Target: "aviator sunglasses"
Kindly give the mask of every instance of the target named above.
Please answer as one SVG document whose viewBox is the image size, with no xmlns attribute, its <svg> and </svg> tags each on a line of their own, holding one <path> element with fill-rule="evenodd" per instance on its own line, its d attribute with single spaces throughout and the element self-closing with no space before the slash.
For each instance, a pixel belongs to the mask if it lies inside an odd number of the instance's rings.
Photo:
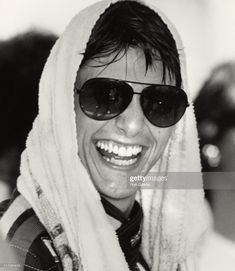
<svg viewBox="0 0 235 271">
<path fill-rule="evenodd" d="M 159 127 L 169 127 L 177 123 L 182 117 L 186 109 L 189 105 L 186 93 L 181 89 L 175 86 L 156 84 L 152 84 L 107 78 L 93 78 L 86 81 L 81 88 L 76 90 L 79 95 L 79 100 L 80 106 L 85 115 L 86 115 L 92 119 L 100 121 L 109 120 L 116 117 L 125 111 L 125 110 L 131 102 L 134 94 L 140 95 L 140 104 L 145 116 L 152 125 Z M 141 93 L 134 92 L 131 84 L 135 84 L 148 85 L 142 91 Z"/>
</svg>

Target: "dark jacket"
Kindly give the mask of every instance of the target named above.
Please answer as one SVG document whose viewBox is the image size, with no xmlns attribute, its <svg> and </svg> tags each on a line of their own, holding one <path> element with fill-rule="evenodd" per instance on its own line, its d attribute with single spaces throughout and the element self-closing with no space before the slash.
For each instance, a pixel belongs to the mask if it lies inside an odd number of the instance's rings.
<svg viewBox="0 0 235 271">
<path fill-rule="evenodd" d="M 30 271 L 35 270 L 41 271 L 58 270 L 63 270 L 61 263 L 49 235 L 39 220 L 32 208 L 24 210 L 14 221 L 7 232 L 7 240 L 9 245 L 13 250 L 16 259 L 8 259 L 8 262 L 0 262 L 0 267 L 4 265 L 4 270 Z M 143 266 L 146 271 L 150 270 L 149 269 L 140 251 L 141 237 L 141 228 L 143 215 L 141 207 L 136 201 L 135 204 L 128 219 L 114 206 L 104 199 L 102 199 L 102 203 L 107 214 L 112 217 L 121 222 L 121 226 L 116 230 L 120 245 L 128 263 L 130 270 L 134 271 L 138 271 L 137 263 Z M 7 213 L 8 208 L 14 209 L 14 205 L 17 205 L 17 197 L 23 197 L 17 192 L 15 192 L 13 198 L 0 204 L 0 217 L 5 213 Z"/>
<path fill-rule="evenodd" d="M 38 270 L 42 271 L 43 270 L 47 271 L 52 270 L 62 270 L 61 266 L 50 238 L 47 232 L 37 217 L 33 209 L 27 209 L 18 217 L 10 227 L 7 236 L 7 241 L 9 246 L 12 250 L 12 254 L 9 260 L 9 255 L 4 255 L 4 252 L 1 252 L 0 261 L 0 270 L 2 266 L 6 270 L 27 271 Z M 14 200 L 18 196 L 15 194 L 12 200 L 8 200 L 0 203 L 0 218 L 6 212 L 11 204 L 14 204 Z"/>
</svg>

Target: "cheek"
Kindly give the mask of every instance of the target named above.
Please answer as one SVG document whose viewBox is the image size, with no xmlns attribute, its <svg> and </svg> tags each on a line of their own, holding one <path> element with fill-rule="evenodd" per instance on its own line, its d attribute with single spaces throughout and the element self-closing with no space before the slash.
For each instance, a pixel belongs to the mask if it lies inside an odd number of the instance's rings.
<svg viewBox="0 0 235 271">
<path fill-rule="evenodd" d="M 80 144 L 82 140 L 87 140 L 92 134 L 95 131 L 96 127 L 96 122 L 90 118 L 85 115 L 82 111 L 80 107 L 78 99 L 75 99 L 75 105 L 76 123 L 77 135 L 78 143 Z"/>
<path fill-rule="evenodd" d="M 152 130 L 152 134 L 156 144 L 157 144 L 157 147 L 160 152 L 163 152 L 168 142 L 168 141 L 172 135 L 174 130 L 174 127 L 162 128 L 154 127 Z"/>
<path fill-rule="evenodd" d="M 161 131 L 161 135 L 162 141 L 164 144 L 168 144 L 167 143 L 169 139 L 173 133 L 174 129 L 173 127 L 168 127 L 170 128 L 162 128 Z"/>
<path fill-rule="evenodd" d="M 83 163 L 87 164 L 87 162 L 85 162 L 89 159 L 90 153 L 90 148 L 92 143 L 92 139 L 96 133 L 98 133 L 102 128 L 104 124 L 101 122 L 92 119 L 86 116 L 82 111 L 78 102 L 75 102 L 76 123 L 77 139 L 78 149 L 78 153 Z"/>
</svg>

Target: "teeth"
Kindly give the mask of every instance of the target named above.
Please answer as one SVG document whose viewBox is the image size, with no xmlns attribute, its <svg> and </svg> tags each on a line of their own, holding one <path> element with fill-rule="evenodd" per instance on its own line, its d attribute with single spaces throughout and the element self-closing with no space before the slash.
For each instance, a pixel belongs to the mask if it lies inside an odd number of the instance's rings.
<svg viewBox="0 0 235 271">
<path fill-rule="evenodd" d="M 134 153 L 135 155 L 139 152 L 138 147 L 134 147 Z"/>
<path fill-rule="evenodd" d="M 130 157 L 131 155 L 132 157 L 132 147 L 128 147 L 126 152 L 126 156 Z"/>
<path fill-rule="evenodd" d="M 115 165 L 122 166 L 129 166 L 133 164 L 137 161 L 137 158 L 128 160 L 119 160 L 112 157 L 111 159 L 107 157 L 103 156 L 103 157 L 106 161 Z"/>
<path fill-rule="evenodd" d="M 118 154 L 118 146 L 116 144 L 113 148 L 113 153 Z"/>
<path fill-rule="evenodd" d="M 125 147 L 121 147 L 120 149 L 119 147 L 118 155 L 121 156 L 126 156 L 126 151 Z"/>
<path fill-rule="evenodd" d="M 110 154 L 113 150 L 113 146 L 111 142 L 109 144 L 108 151 Z"/>
<path fill-rule="evenodd" d="M 141 153 L 142 149 L 142 146 L 137 145 L 133 146 L 121 146 L 111 141 L 106 141 L 98 140 L 96 144 L 97 147 L 106 151 L 109 153 L 113 153 L 121 157 L 128 157 L 135 156 L 140 153 Z"/>
</svg>

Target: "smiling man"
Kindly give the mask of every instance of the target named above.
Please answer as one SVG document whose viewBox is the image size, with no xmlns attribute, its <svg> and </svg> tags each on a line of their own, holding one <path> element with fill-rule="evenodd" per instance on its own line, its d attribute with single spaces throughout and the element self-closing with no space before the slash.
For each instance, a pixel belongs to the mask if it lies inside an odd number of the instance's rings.
<svg viewBox="0 0 235 271">
<path fill-rule="evenodd" d="M 151 10 L 135 2 L 118 3 L 108 10 L 96 23 L 88 42 L 80 68 L 78 72 L 75 85 L 77 92 L 75 99 L 75 106 L 77 126 L 77 134 L 79 149 L 79 155 L 83 163 L 87 168 L 95 186 L 100 193 L 105 198 L 128 216 L 134 203 L 137 188 L 130 186 L 128 180 L 130 176 L 146 175 L 159 159 L 166 146 L 174 128 L 173 126 L 183 114 L 187 105 L 187 96 L 180 90 L 181 80 L 179 57 L 175 42 L 171 33 L 160 17 Z"/>
<path fill-rule="evenodd" d="M 177 34 L 167 19 L 157 9 L 139 1 L 103 1 L 84 10 L 76 16 L 53 49 L 45 67 L 40 84 L 39 113 L 28 139 L 25 151 L 22 156 L 21 175 L 18 180 L 18 191 L 12 199 L 12 203 L 3 216 L 0 225 L 3 234 L 18 253 L 21 269 L 34 269 L 47 270 L 52 269 L 97 271 L 158 270 L 194 270 L 199 239 L 206 228 L 206 219 L 202 189 L 185 191 L 152 189 L 146 190 L 130 185 L 131 177 L 163 172 L 200 171 L 199 153 L 195 121 L 192 108 L 188 101 L 184 62 L 180 59 L 179 49 L 183 58 L 182 46 Z"/>
<path fill-rule="evenodd" d="M 80 158 L 88 170 L 95 186 L 104 198 L 111 202 L 128 216 L 134 203 L 137 188 L 130 185 L 128 181 L 130 176 L 147 175 L 151 168 L 155 165 L 165 148 L 174 128 L 173 126 L 161 128 L 154 124 L 154 120 L 161 122 L 161 118 L 167 118 L 167 114 L 172 114 L 171 110 L 178 110 L 177 106 L 185 106 L 182 111 L 182 115 L 187 105 L 183 95 L 180 104 L 171 105 L 172 97 L 167 95 L 176 95 L 175 80 L 165 79 L 163 84 L 163 70 L 162 63 L 154 59 L 155 55 L 151 56 L 153 61 L 151 66 L 147 68 L 144 52 L 144 48 L 139 48 L 137 41 L 135 47 L 128 44 L 129 35 L 137 36 L 137 32 L 129 28 L 127 37 L 123 36 L 122 41 L 126 47 L 130 46 L 126 52 L 122 52 L 115 58 L 115 48 L 108 48 L 114 51 L 108 56 L 101 58 L 89 60 L 80 67 L 75 84 L 78 92 L 75 98 L 75 104 L 76 118 L 78 130 L 77 134 Z M 120 38 L 122 31 L 119 27 L 116 39 Z M 166 85 L 171 85 L 172 94 Z M 107 34 L 107 30 L 103 29 L 103 35 Z M 175 47 L 175 56 L 177 56 L 177 51 Z M 155 110 L 158 115 L 153 116 Z M 148 110 L 152 109 L 151 116 Z M 160 115 L 161 109 L 165 111 Z M 142 110 L 146 110 L 146 116 Z M 112 25 L 106 27 L 112 28 Z"/>
</svg>

